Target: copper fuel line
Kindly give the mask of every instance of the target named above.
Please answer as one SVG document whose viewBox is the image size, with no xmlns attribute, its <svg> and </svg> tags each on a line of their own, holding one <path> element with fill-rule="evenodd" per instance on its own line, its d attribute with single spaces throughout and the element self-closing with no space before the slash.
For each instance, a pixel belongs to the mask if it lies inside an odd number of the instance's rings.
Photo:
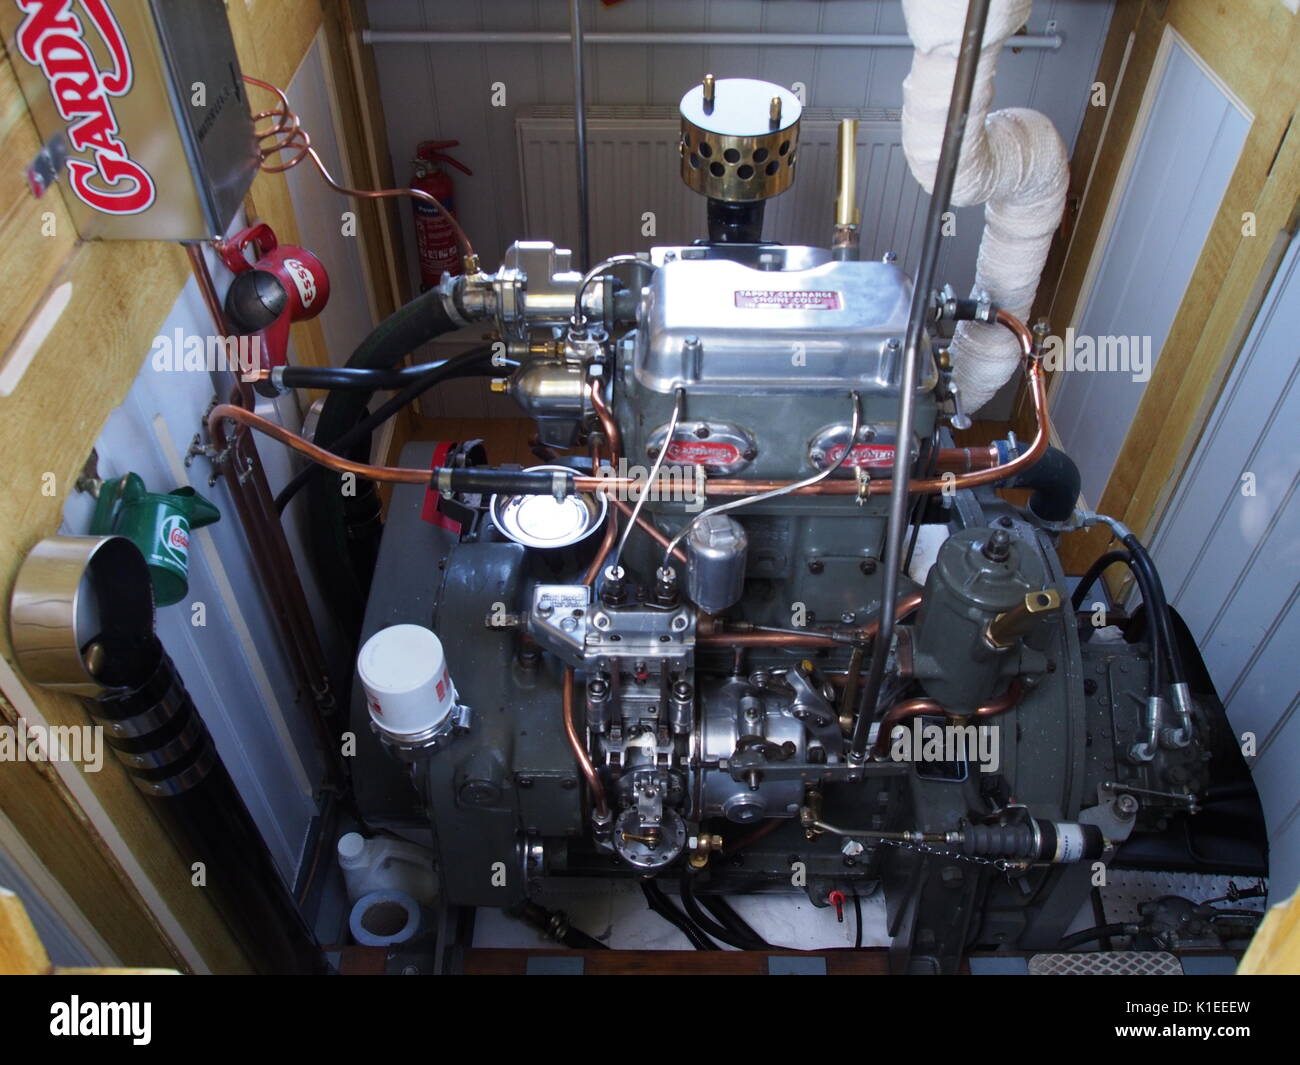
<svg viewBox="0 0 1300 1065">
<path fill-rule="evenodd" d="M 982 718 L 1000 714 L 1018 704 L 1023 694 L 1023 686 L 1019 678 L 1014 678 L 1005 693 L 987 704 L 979 707 L 970 715 L 951 714 L 940 702 L 927 698 L 915 698 L 896 703 L 889 708 L 882 719 L 872 750 L 873 758 L 883 759 L 888 752 L 890 739 L 894 727 L 921 714 L 941 715 L 953 720 L 968 718 Z"/>
<path fill-rule="evenodd" d="M 312 145 L 310 136 L 301 126 L 300 118 L 292 109 L 284 91 L 270 83 L 248 75 L 243 75 L 244 82 L 277 96 L 279 106 L 252 115 L 254 124 L 269 119 L 275 120 L 271 128 L 253 132 L 258 143 L 259 167 L 265 173 L 282 173 L 297 166 L 306 159 L 310 159 L 327 184 L 342 194 L 358 198 L 375 199 L 405 196 L 425 201 L 438 210 L 452 228 L 463 254 L 465 273 L 471 275 L 479 272 L 478 258 L 467 235 L 455 217 L 431 194 L 423 190 L 411 188 L 397 188 L 366 190 L 347 187 L 335 180 Z M 286 161 L 272 164 L 271 160 L 285 152 L 293 152 Z"/>
</svg>

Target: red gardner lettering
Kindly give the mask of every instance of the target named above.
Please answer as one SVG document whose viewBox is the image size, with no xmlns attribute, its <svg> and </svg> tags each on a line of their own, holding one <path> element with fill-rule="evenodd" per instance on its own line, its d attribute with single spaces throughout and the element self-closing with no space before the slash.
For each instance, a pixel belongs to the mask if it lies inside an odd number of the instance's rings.
<svg viewBox="0 0 1300 1065">
<path fill-rule="evenodd" d="M 96 210 L 114 214 L 136 214 L 151 206 L 156 196 L 154 181 L 142 165 L 131 159 L 127 148 L 117 136 L 118 126 L 109 97 L 125 95 L 133 83 L 133 71 L 126 41 L 105 0 L 79 0 L 82 8 L 103 40 L 112 62 L 112 70 L 101 71 L 84 35 L 82 22 L 73 10 L 72 0 L 15 0 L 25 15 L 15 37 L 20 56 L 43 71 L 59 113 L 68 123 L 69 142 L 79 151 L 92 153 L 94 161 L 73 158 L 68 163 L 71 187 L 78 198 Z"/>
</svg>

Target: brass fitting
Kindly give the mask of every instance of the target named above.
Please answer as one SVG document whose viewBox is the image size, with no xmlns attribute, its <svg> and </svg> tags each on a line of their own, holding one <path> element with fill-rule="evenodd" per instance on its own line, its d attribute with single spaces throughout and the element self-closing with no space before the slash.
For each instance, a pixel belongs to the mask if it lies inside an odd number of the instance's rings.
<svg viewBox="0 0 1300 1065">
<path fill-rule="evenodd" d="M 988 625 L 985 631 L 985 639 L 993 648 L 1002 649 L 1012 646 L 1017 638 L 1025 634 L 1041 616 L 1060 610 L 1061 598 L 1056 589 L 1050 588 L 1027 593 L 1022 602 L 1012 609 L 996 616 Z"/>
</svg>

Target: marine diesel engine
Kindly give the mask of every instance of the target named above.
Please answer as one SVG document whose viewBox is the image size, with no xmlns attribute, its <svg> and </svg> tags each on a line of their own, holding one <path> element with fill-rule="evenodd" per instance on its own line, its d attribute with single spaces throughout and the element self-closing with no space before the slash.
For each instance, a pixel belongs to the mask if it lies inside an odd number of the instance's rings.
<svg viewBox="0 0 1300 1065">
<path fill-rule="evenodd" d="M 1043 378 L 1033 331 L 985 300 L 916 290 L 897 262 L 861 260 L 853 216 L 839 215 L 829 248 L 763 242 L 763 204 L 792 183 L 798 164 L 799 101 L 776 85 L 707 79 L 682 101 L 681 174 L 707 201 L 708 237 L 575 269 L 569 252 L 538 240 L 513 244 L 498 272 L 445 280 L 438 297 L 455 320 L 492 322 L 503 390 L 535 421 L 540 462 L 531 468 L 488 467 L 477 445 L 409 444 L 401 465 L 431 469 L 430 485 L 399 485 L 393 495 L 366 612 L 352 720 L 362 743 L 354 778 L 359 803 L 374 823 L 428 824 L 442 897 L 449 906 L 526 907 L 550 877 L 632 877 L 689 897 L 786 891 L 817 904 L 883 889 L 899 969 L 950 972 L 971 947 L 1052 948 L 1109 862 L 1209 871 L 1234 870 L 1233 828 L 1203 806 L 1207 791 L 1248 779 L 1211 686 L 1160 596 L 1148 597 L 1141 544 L 1130 545 L 1143 586 L 1146 616 L 1098 625 L 1089 600 L 1074 603 L 1055 548 L 1063 531 L 1104 518 L 1077 510 L 1078 476 L 1068 458 L 1049 446 Z M 960 319 L 1008 330 L 1019 342 L 1034 431 L 976 447 L 956 447 L 951 429 L 966 425 L 943 340 Z M 891 506 L 902 516 L 902 555 L 888 551 Z M 437 690 L 411 712 L 405 695 L 426 682 Z M 1164 669 L 1173 640 L 1185 660 L 1178 676 Z"/>
</svg>

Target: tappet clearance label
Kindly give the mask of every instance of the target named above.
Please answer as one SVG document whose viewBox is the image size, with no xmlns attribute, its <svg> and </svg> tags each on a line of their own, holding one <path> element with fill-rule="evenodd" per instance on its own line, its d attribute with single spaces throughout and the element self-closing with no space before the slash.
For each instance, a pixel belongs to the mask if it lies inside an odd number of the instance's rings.
<svg viewBox="0 0 1300 1065">
<path fill-rule="evenodd" d="M 734 294 L 734 304 L 737 308 L 746 309 L 842 310 L 841 293 L 831 290 L 737 290 Z"/>
</svg>

